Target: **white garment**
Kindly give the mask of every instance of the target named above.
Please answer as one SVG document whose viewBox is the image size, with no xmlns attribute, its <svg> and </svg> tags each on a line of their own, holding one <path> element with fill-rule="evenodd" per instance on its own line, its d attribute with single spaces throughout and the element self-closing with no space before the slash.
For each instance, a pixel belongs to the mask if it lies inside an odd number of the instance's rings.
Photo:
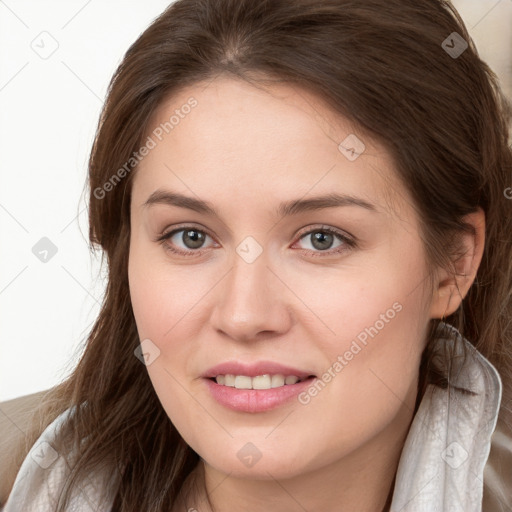
<svg viewBox="0 0 512 512">
<path fill-rule="evenodd" d="M 450 379 L 451 388 L 443 389 L 429 384 L 411 425 L 400 459 L 391 508 L 391 512 L 482 512 L 484 468 L 489 455 L 492 434 L 496 426 L 502 390 L 501 380 L 494 366 L 452 327 L 448 326 L 453 334 L 467 346 L 468 357 L 464 365 L 458 358 L 451 361 L 451 369 L 447 368 L 449 363 L 443 356 L 443 346 L 453 346 L 453 339 L 436 341 L 436 364 Z M 44 431 L 23 462 L 3 512 L 53 512 L 69 468 L 64 458 L 52 450 L 51 446 L 55 439 L 57 429 L 65 420 L 71 409 L 62 414 Z M 110 512 L 115 494 L 115 487 L 106 474 L 95 474 L 74 495 L 72 503 L 66 511 L 95 512 Z M 473 395 L 460 393 L 455 387 L 473 391 Z"/>
<path fill-rule="evenodd" d="M 458 358 L 452 359 L 451 368 L 447 368 L 449 363 L 443 356 L 443 344 L 453 345 L 453 339 L 442 341 L 438 339 L 436 348 L 437 366 L 450 378 L 451 390 L 429 385 L 413 421 L 403 448 L 399 464 L 391 508 L 391 512 L 482 512 L 484 468 L 490 452 L 491 436 L 495 429 L 501 400 L 502 387 L 501 380 L 495 367 L 476 350 L 474 346 L 464 339 L 468 354 L 465 364 Z M 472 391 L 474 395 L 463 394 L 453 388 L 461 388 Z M 448 326 L 456 338 L 462 338 L 455 328 Z"/>
<path fill-rule="evenodd" d="M 10 495 L 4 507 L 0 507 L 0 512 L 54 512 L 62 489 L 70 472 L 70 467 L 66 458 L 55 450 L 55 441 L 58 436 L 58 429 L 65 421 L 73 409 L 68 409 L 60 415 L 44 430 L 27 455 L 20 468 Z M 109 479 L 114 478 L 103 472 L 98 472 L 88 478 L 86 482 L 82 481 L 78 490 L 74 490 L 65 512 L 110 512 L 115 497 L 114 486 L 108 485 Z"/>
</svg>

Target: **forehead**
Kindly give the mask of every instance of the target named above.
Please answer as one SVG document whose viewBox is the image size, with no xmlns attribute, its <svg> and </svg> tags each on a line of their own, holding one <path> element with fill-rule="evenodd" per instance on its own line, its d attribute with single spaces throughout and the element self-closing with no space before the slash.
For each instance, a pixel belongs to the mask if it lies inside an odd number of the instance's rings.
<svg viewBox="0 0 512 512">
<path fill-rule="evenodd" d="M 249 202 L 260 194 L 262 198 L 279 197 L 283 199 L 311 193 L 341 192 L 367 198 L 384 210 L 388 207 L 390 193 L 409 202 L 406 192 L 398 181 L 391 159 L 384 147 L 360 132 L 350 121 L 335 113 L 315 95 L 294 85 L 283 83 L 276 83 L 264 88 L 256 87 L 242 80 L 221 77 L 209 82 L 200 82 L 182 89 L 168 97 L 157 109 L 149 121 L 145 141 L 149 136 L 155 145 L 139 164 L 134 177 L 134 195 L 144 199 L 159 187 L 176 186 L 200 196 L 211 198 L 213 188 L 217 199 L 246 196 Z"/>
</svg>

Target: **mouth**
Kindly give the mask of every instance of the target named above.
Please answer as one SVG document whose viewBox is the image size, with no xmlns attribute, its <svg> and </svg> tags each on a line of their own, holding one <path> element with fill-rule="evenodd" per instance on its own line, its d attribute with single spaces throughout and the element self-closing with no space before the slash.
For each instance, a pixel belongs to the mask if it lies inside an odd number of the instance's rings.
<svg viewBox="0 0 512 512">
<path fill-rule="evenodd" d="M 254 376 L 227 374 L 220 374 L 214 377 L 208 377 L 209 380 L 221 386 L 234 388 L 242 390 L 267 390 L 287 386 L 291 386 L 315 378 L 315 375 L 299 376 L 295 375 L 273 374 L 265 374 Z"/>
<path fill-rule="evenodd" d="M 276 361 L 264 360 L 245 362 L 238 360 L 229 360 L 216 365 L 205 371 L 201 376 L 211 397 L 224 407 L 241 412 L 258 413 L 289 404 L 316 379 L 311 367 L 307 369 L 303 367 L 286 365 Z"/>
<path fill-rule="evenodd" d="M 292 375 L 284 376 L 284 374 L 265 374 L 252 377 L 243 375 L 221 374 L 214 377 L 203 377 L 209 394 L 221 405 L 235 411 L 247 413 L 260 413 L 293 403 L 293 399 L 306 390 L 317 379 L 313 374 L 300 377 Z"/>
</svg>

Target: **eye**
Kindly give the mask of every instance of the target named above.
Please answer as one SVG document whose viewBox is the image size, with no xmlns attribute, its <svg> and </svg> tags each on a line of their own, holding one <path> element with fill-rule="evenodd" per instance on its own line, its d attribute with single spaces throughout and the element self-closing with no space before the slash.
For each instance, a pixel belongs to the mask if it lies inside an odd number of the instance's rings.
<svg viewBox="0 0 512 512">
<path fill-rule="evenodd" d="M 357 243 L 353 238 L 338 230 L 327 226 L 319 226 L 300 235 L 299 241 L 305 240 L 309 243 L 311 248 L 304 249 L 313 256 L 321 256 L 336 254 L 357 247 Z M 161 243 L 165 249 L 175 254 L 186 256 L 194 256 L 202 254 L 208 247 L 204 247 L 205 242 L 208 238 L 213 239 L 206 231 L 197 228 L 193 226 L 183 226 L 160 235 L 155 241 Z M 339 244 L 335 245 L 337 240 Z"/>
<path fill-rule="evenodd" d="M 356 243 L 355 240 L 337 229 L 325 226 L 320 226 L 301 235 L 299 240 L 304 240 L 309 243 L 309 247 L 305 248 L 308 252 L 317 253 L 313 256 L 323 256 L 322 252 L 328 255 L 336 254 L 356 247 Z M 337 239 L 339 243 L 335 245 Z"/>
<path fill-rule="evenodd" d="M 207 238 L 213 238 L 204 231 L 192 226 L 186 226 L 178 229 L 175 229 L 158 237 L 156 241 L 160 243 L 168 250 L 174 253 L 187 256 L 193 253 L 202 253 L 203 246 Z M 180 248 L 179 244 L 183 244 Z"/>
</svg>

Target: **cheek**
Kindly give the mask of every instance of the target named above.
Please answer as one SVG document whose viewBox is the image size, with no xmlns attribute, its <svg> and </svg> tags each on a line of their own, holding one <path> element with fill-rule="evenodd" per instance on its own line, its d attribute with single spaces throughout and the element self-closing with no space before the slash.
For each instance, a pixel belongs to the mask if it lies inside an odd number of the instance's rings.
<svg viewBox="0 0 512 512">
<path fill-rule="evenodd" d="M 340 410 L 332 409 L 333 422 L 346 422 L 345 414 L 350 410 L 350 425 L 362 433 L 363 424 L 370 428 L 378 428 L 379 422 L 389 422 L 401 407 L 409 408 L 414 406 L 420 360 L 428 323 L 428 307 L 424 292 L 424 281 L 427 274 L 422 262 L 421 246 L 418 244 L 416 253 L 411 243 L 409 252 L 402 257 L 394 253 L 380 259 L 380 264 L 358 269 L 351 269 L 330 282 L 302 278 L 302 291 L 306 294 L 308 306 L 317 314 L 314 322 L 309 325 L 308 339 L 315 340 L 315 345 L 320 348 L 325 357 L 325 371 L 320 377 L 326 386 L 319 385 L 319 392 L 312 390 L 312 394 L 325 397 L 304 396 L 304 403 L 310 399 L 313 408 L 319 407 L 313 415 L 329 410 L 328 403 L 335 403 L 341 406 Z"/>
<path fill-rule="evenodd" d="M 395 264 L 390 257 L 387 264 L 383 258 L 379 267 L 375 265 L 355 268 L 342 268 L 338 271 L 327 273 L 324 268 L 316 274 L 299 272 L 288 278 L 294 285 L 294 291 L 298 297 L 303 298 L 307 308 L 297 308 L 302 311 L 300 323 L 309 329 L 309 339 L 314 339 L 325 352 L 335 354 L 349 350 L 352 339 L 357 339 L 365 346 L 370 346 L 370 341 L 375 340 L 371 345 L 381 345 L 392 346 L 396 349 L 402 344 L 410 345 L 410 341 L 417 340 L 418 328 L 428 322 L 428 309 L 422 284 L 426 270 L 422 269 L 421 262 L 406 261 L 396 258 Z"/>
<path fill-rule="evenodd" d="M 192 359 L 197 347 L 193 347 L 193 340 L 198 337 L 191 327 L 198 324 L 189 321 L 193 316 L 190 302 L 197 302 L 197 298 L 190 298 L 190 293 L 184 294 L 178 292 L 185 284 L 176 272 L 170 278 L 170 273 L 156 265 L 150 265 L 134 251 L 131 254 L 128 272 L 132 305 L 140 341 L 148 339 L 158 348 L 158 356 L 143 370 L 147 371 L 157 396 L 168 416 L 187 442 L 193 446 L 197 445 L 196 434 L 200 429 L 190 427 L 204 423 L 203 411 L 197 405 L 189 388 L 187 365 Z"/>
<path fill-rule="evenodd" d="M 373 288 L 357 288 L 356 292 L 367 292 L 350 294 L 350 290 L 345 289 L 347 295 L 333 296 L 336 307 L 328 310 L 324 309 L 324 321 L 333 333 L 320 336 L 312 330 L 310 337 L 314 339 L 326 357 L 326 366 L 320 378 L 326 382 L 333 382 L 332 391 L 339 403 L 345 403 L 352 408 L 360 408 L 362 404 L 377 404 L 377 408 L 389 402 L 395 402 L 398 397 L 405 401 L 409 401 L 410 389 L 416 380 L 425 334 L 426 311 L 422 304 L 420 293 L 410 294 L 398 289 L 391 291 Z"/>
<path fill-rule="evenodd" d="M 348 313 L 344 312 L 331 320 L 337 334 L 335 341 L 317 336 L 317 347 L 321 346 L 327 362 L 316 384 L 311 386 L 300 398 L 304 408 L 303 421 L 306 426 L 311 421 L 311 428 L 318 428 L 318 418 L 322 418 L 325 441 L 321 452 L 315 458 L 340 456 L 359 446 L 363 446 L 379 435 L 393 437 L 392 432 L 399 432 L 408 421 L 416 401 L 418 371 L 422 349 L 423 330 L 418 319 L 418 308 L 399 294 L 392 293 L 384 299 L 378 295 L 379 299 L 362 301 L 357 312 L 354 300 L 349 304 Z"/>
<path fill-rule="evenodd" d="M 128 274 L 131 302 L 140 338 L 149 338 L 160 344 L 171 335 L 181 319 L 187 314 L 196 295 L 194 287 L 190 286 L 190 276 L 178 269 L 171 269 L 162 256 L 163 249 L 159 248 L 162 254 L 158 254 L 149 244 L 134 244 L 130 249 L 130 255 L 128 267 Z"/>
<path fill-rule="evenodd" d="M 134 315 L 140 340 L 151 340 L 150 346 L 157 346 L 154 350 L 158 353 L 158 357 L 153 364 L 147 366 L 150 376 L 156 371 L 163 372 L 163 380 L 169 380 L 169 374 L 188 376 L 190 363 L 194 361 L 194 354 L 198 349 L 197 343 L 200 338 L 201 321 L 198 315 L 201 311 L 199 299 L 203 293 L 190 287 L 186 293 L 180 292 L 187 283 L 175 271 L 172 279 L 169 273 L 163 273 L 156 267 L 138 266 L 135 261 L 130 273 L 130 291 Z M 184 376 L 179 378 L 184 381 Z"/>
</svg>

